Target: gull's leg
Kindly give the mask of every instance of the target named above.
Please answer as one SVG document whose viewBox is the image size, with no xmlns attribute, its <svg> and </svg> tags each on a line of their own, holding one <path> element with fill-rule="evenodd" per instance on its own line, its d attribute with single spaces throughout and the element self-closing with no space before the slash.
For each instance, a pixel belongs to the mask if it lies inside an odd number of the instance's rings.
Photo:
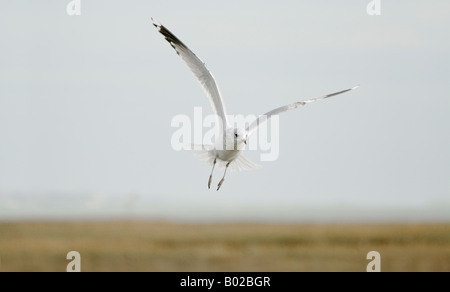
<svg viewBox="0 0 450 292">
<path fill-rule="evenodd" d="M 221 186 L 224 181 L 227 170 L 229 165 L 230 165 L 231 161 L 227 163 L 226 166 L 223 177 L 222 178 L 218 185 L 217 191 L 219 190 Z"/>
<path fill-rule="evenodd" d="M 213 165 L 209 179 L 208 184 L 208 189 L 210 189 L 210 186 L 212 178 L 213 171 L 216 163 L 216 159 L 218 158 L 215 158 L 213 164 Z"/>
</svg>

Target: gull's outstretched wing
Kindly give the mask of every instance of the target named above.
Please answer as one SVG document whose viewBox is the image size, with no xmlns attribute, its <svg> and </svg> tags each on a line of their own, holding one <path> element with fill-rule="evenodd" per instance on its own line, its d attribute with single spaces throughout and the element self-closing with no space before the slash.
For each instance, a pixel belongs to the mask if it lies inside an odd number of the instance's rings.
<svg viewBox="0 0 450 292">
<path fill-rule="evenodd" d="M 156 22 L 152 19 L 153 24 L 175 50 L 180 57 L 184 60 L 187 65 L 197 78 L 208 96 L 210 100 L 214 113 L 222 119 L 224 128 L 227 125 L 226 112 L 218 85 L 210 71 L 206 68 L 204 63 L 182 42 L 164 26 Z"/>
<path fill-rule="evenodd" d="M 246 131 L 247 131 L 248 135 L 254 131 L 257 127 L 265 122 L 270 119 L 273 115 L 277 115 L 284 112 L 315 101 L 320 100 L 341 94 L 355 89 L 359 87 L 360 86 L 355 86 L 355 87 L 337 92 L 329 94 L 319 97 L 308 99 L 303 101 L 297 102 L 284 106 L 280 107 L 268 112 L 257 119 L 251 124 L 247 127 Z"/>
</svg>

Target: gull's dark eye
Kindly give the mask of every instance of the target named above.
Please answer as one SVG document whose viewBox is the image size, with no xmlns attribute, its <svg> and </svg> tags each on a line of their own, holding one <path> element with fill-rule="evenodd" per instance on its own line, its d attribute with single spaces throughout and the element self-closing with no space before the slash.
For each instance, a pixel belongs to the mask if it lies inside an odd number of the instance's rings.
<svg viewBox="0 0 450 292">
<path fill-rule="evenodd" d="M 236 139 L 238 136 L 238 134 L 237 133 L 234 134 L 235 136 Z"/>
</svg>

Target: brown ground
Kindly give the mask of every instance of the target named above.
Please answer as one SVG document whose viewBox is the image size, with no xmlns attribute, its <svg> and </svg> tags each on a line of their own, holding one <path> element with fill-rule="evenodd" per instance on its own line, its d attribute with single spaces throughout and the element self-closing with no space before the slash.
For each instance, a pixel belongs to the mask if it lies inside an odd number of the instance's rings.
<svg viewBox="0 0 450 292">
<path fill-rule="evenodd" d="M 0 271 L 65 271 L 68 263 L 66 256 L 69 251 L 78 251 L 81 255 L 81 271 L 88 271 L 279 271 L 366 271 L 366 267 L 369 262 L 366 258 L 368 252 L 373 250 L 381 253 L 381 271 L 450 271 L 450 224 L 422 224 L 348 225 L 295 225 L 237 224 L 190 225 L 134 221 L 114 221 L 112 222 L 69 222 L 60 223 L 34 222 L 18 222 L 0 223 Z"/>
</svg>

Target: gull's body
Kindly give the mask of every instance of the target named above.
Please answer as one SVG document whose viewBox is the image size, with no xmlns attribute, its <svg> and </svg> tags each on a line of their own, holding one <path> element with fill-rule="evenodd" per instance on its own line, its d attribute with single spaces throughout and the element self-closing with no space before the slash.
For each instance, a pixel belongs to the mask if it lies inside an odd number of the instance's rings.
<svg viewBox="0 0 450 292">
<path fill-rule="evenodd" d="M 245 158 L 241 153 L 244 149 L 249 135 L 258 128 L 258 126 L 265 122 L 273 116 L 309 103 L 344 93 L 357 88 L 355 87 L 319 97 L 309 99 L 280 107 L 268 112 L 257 119 L 245 129 L 233 128 L 228 122 L 226 116 L 226 111 L 219 88 L 213 76 L 202 61 L 183 43 L 165 27 L 152 19 L 153 24 L 171 45 L 177 53 L 185 62 L 193 73 L 198 79 L 210 101 L 213 110 L 217 117 L 218 117 L 220 132 L 214 145 L 202 145 L 194 146 L 194 150 L 196 151 L 200 158 L 213 165 L 208 183 L 208 189 L 210 186 L 213 172 L 216 164 L 220 167 L 225 167 L 224 175 L 218 185 L 217 190 L 219 190 L 225 178 L 226 172 L 229 167 L 236 169 L 251 169 L 257 167 L 257 165 Z"/>
<path fill-rule="evenodd" d="M 234 133 L 235 133 L 234 129 L 228 126 L 225 131 L 225 135 L 219 135 L 215 143 L 213 152 L 214 156 L 223 161 L 233 161 L 238 158 L 244 148 L 245 140 L 239 139 L 235 139 Z"/>
</svg>

